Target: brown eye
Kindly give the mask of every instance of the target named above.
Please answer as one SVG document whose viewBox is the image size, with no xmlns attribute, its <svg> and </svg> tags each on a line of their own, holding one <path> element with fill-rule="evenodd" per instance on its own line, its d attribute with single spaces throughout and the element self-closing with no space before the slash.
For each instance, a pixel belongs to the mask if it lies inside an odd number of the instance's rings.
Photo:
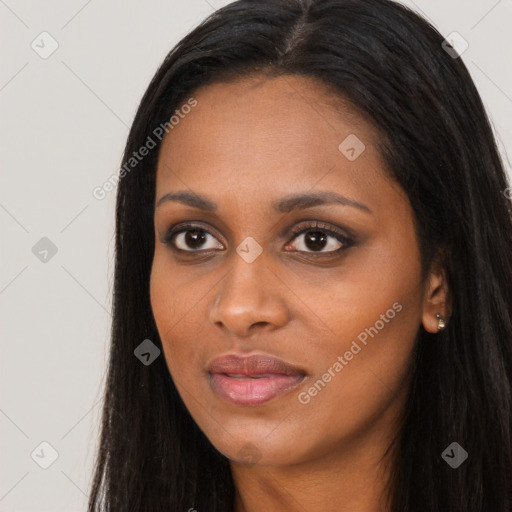
<svg viewBox="0 0 512 512">
<path fill-rule="evenodd" d="M 180 251 L 197 252 L 204 250 L 223 249 L 223 245 L 216 241 L 216 238 L 206 230 L 197 226 L 190 225 L 192 226 L 183 226 L 179 229 L 171 231 L 166 237 L 165 242 Z"/>
<path fill-rule="evenodd" d="M 335 253 L 343 250 L 353 245 L 353 241 L 341 232 L 322 223 L 315 222 L 307 226 L 293 230 L 295 235 L 293 240 L 300 240 L 293 243 L 294 249 L 301 252 L 324 254 Z"/>
<path fill-rule="evenodd" d="M 312 231 L 312 230 L 298 236 L 295 238 L 303 237 L 302 243 L 296 245 L 298 250 L 309 252 L 334 252 L 343 246 L 343 243 L 328 234 L 321 231 Z"/>
</svg>

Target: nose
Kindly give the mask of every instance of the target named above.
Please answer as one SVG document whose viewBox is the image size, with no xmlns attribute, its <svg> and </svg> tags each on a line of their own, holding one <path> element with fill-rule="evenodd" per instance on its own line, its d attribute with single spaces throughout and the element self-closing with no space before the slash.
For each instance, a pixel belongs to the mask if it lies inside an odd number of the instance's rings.
<svg viewBox="0 0 512 512">
<path fill-rule="evenodd" d="M 242 337 L 249 337 L 254 331 L 262 329 L 271 331 L 286 324 L 289 319 L 289 313 L 285 301 L 287 289 L 284 283 L 265 265 L 263 255 L 259 256 L 254 262 L 248 263 L 235 253 L 231 269 L 221 281 L 216 295 L 209 309 L 208 320 L 230 334 Z"/>
</svg>

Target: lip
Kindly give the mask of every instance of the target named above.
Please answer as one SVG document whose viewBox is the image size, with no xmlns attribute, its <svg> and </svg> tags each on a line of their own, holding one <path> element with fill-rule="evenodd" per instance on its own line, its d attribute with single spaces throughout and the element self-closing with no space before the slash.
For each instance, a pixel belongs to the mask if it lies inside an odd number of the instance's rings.
<svg viewBox="0 0 512 512">
<path fill-rule="evenodd" d="M 210 386 L 218 396 L 236 405 L 257 405 L 267 402 L 276 397 L 284 394 L 298 387 L 305 377 L 305 371 L 280 359 L 269 355 L 261 354 L 241 356 L 234 353 L 214 359 L 207 368 L 210 379 Z"/>
</svg>

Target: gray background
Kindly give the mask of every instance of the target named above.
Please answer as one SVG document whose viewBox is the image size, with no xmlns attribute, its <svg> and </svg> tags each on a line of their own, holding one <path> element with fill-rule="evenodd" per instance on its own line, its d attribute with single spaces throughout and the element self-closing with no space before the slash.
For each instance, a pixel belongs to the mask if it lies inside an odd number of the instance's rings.
<svg viewBox="0 0 512 512">
<path fill-rule="evenodd" d="M 211 12 L 229 1 L 195 0 L 138 2 L 133 0 L 124 1 L 74 0 L 70 1 L 0 0 L 2 65 L 0 73 L 1 162 L 0 213 L 1 244 L 0 291 L 1 318 L 0 401 L 0 511 L 85 511 L 95 449 L 108 344 L 111 303 L 115 190 L 102 200 L 95 199 L 91 191 L 102 184 L 118 169 L 125 140 L 139 100 L 162 59 L 175 43 Z M 404 2 L 431 20 L 445 36 L 456 30 L 470 43 L 463 57 L 489 111 L 503 155 L 512 151 L 512 73 L 510 64 L 512 35 L 512 1 L 417 0 Z M 40 43 L 40 33 L 47 30 L 60 46 L 45 60 L 31 47 L 32 41 L 48 50 L 50 40 Z M 50 449 L 39 444 L 45 440 L 58 452 L 58 458 L 47 470 L 39 466 L 52 460 Z M 57 249 L 56 254 L 40 252 L 49 243 L 41 238 L 47 237 Z"/>
</svg>

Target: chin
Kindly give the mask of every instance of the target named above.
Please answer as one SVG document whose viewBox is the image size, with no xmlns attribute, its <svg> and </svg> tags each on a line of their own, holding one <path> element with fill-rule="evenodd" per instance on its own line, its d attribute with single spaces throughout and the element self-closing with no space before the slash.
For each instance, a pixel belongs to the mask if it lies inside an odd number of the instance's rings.
<svg viewBox="0 0 512 512">
<path fill-rule="evenodd" d="M 297 436 L 292 435 L 288 432 L 282 431 L 278 434 L 267 428 L 259 430 L 253 428 L 253 432 L 241 434 L 235 432 L 231 429 L 228 434 L 225 430 L 222 436 L 209 437 L 210 442 L 218 451 L 232 462 L 242 464 L 250 464 L 270 466 L 281 466 L 299 463 L 301 458 L 305 456 L 305 446 Z"/>
</svg>

